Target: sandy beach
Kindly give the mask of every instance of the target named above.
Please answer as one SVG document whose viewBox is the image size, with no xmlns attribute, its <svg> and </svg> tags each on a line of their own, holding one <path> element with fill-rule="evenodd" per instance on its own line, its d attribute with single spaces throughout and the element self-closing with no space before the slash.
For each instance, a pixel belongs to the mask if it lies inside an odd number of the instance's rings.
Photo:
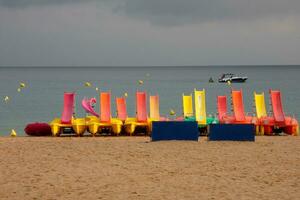
<svg viewBox="0 0 300 200">
<path fill-rule="evenodd" d="M 207 142 L 207 138 L 203 138 L 198 142 L 177 141 L 163 142 L 150 142 L 149 138 L 143 137 L 86 137 L 82 138 L 70 137 L 57 138 L 47 137 L 19 137 L 15 138 L 0 137 L 0 199 L 298 199 L 300 195 L 300 137 L 257 137 L 255 142 Z"/>
</svg>

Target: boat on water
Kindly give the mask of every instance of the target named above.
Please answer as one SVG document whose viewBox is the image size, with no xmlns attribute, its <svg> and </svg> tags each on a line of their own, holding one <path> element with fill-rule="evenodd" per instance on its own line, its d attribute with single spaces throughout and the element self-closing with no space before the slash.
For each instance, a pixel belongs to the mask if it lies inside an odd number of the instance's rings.
<svg viewBox="0 0 300 200">
<path fill-rule="evenodd" d="M 244 82 L 249 78 L 245 76 L 236 76 L 235 74 L 229 73 L 225 73 L 223 74 L 222 74 L 220 78 L 217 80 L 221 83 L 225 83 L 229 81 L 232 82 Z"/>
</svg>

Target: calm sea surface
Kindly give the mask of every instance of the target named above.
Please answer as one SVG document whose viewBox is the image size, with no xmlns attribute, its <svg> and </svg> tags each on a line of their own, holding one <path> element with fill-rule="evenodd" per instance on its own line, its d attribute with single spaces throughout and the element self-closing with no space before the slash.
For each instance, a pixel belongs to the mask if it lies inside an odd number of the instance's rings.
<svg viewBox="0 0 300 200">
<path fill-rule="evenodd" d="M 182 114 L 182 93 L 189 94 L 193 92 L 194 88 L 200 89 L 205 88 L 206 92 L 207 110 L 208 114 L 216 114 L 216 95 L 230 95 L 230 87 L 226 84 L 216 82 L 214 83 L 208 83 L 210 76 L 215 80 L 223 73 L 232 73 L 249 76 L 247 83 L 233 83 L 231 86 L 235 89 L 243 89 L 245 111 L 252 115 L 254 110 L 253 103 L 253 92 L 265 92 L 266 103 L 269 104 L 269 97 L 268 93 L 269 89 L 278 89 L 282 91 L 282 98 L 284 109 L 286 114 L 293 115 L 299 119 L 300 107 L 300 66 L 229 66 L 223 67 L 219 66 L 217 67 L 97 67 L 78 67 L 74 68 L 60 67 L 45 67 L 41 68 L 27 67 L 0 67 L 0 135 L 8 135 L 13 127 L 21 135 L 26 124 L 32 122 L 49 122 L 55 117 L 60 117 L 63 104 L 63 93 L 66 91 L 76 91 L 76 113 L 77 117 L 84 117 L 85 113 L 80 104 L 81 100 L 85 97 L 97 97 L 99 100 L 99 95 L 95 88 L 98 87 L 100 91 L 111 91 L 113 100 L 112 105 L 112 109 L 115 116 L 115 105 L 114 98 L 128 92 L 127 105 L 129 116 L 134 116 L 135 110 L 135 92 L 145 90 L 151 95 L 160 94 L 160 103 L 161 115 L 167 116 L 171 108 L 175 110 L 178 116 Z M 18 92 L 19 82 L 25 82 L 27 87 Z M 86 81 L 91 82 L 93 86 L 88 88 L 83 85 Z M 10 96 L 10 101 L 6 104 L 4 100 L 4 96 Z M 144 85 L 138 85 L 138 80 L 144 80 Z M 98 103 L 95 109 L 99 110 Z M 268 111 L 270 107 L 268 104 Z"/>
</svg>

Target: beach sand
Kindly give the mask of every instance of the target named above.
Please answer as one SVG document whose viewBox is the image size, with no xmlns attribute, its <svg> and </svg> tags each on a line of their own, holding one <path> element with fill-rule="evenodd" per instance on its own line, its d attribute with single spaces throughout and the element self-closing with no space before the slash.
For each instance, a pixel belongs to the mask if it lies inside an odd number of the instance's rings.
<svg viewBox="0 0 300 200">
<path fill-rule="evenodd" d="M 148 137 L 85 137 L 81 138 L 71 137 L 56 138 L 48 137 L 19 137 L 15 138 L 5 137 L 0 137 L 0 199 L 300 199 L 300 137 L 256 137 L 256 142 L 207 142 L 207 138 L 203 138 L 198 142 L 178 141 L 160 142 L 151 142 Z"/>
</svg>

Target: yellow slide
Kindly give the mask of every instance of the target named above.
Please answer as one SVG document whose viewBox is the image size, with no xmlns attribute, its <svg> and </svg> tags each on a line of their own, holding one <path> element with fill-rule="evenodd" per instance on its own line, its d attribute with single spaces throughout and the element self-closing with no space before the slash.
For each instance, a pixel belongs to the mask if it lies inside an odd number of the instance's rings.
<svg viewBox="0 0 300 200">
<path fill-rule="evenodd" d="M 258 118 L 265 117 L 267 116 L 266 108 L 265 103 L 264 93 L 258 94 L 255 92 L 254 93 L 255 103 L 256 109 L 256 113 Z"/>
<path fill-rule="evenodd" d="M 206 105 L 205 94 L 205 90 L 199 91 L 195 89 L 194 91 L 195 105 L 195 114 L 196 120 L 198 123 L 198 125 L 205 125 L 207 124 L 206 111 Z"/>
<path fill-rule="evenodd" d="M 264 126 L 262 124 L 262 119 L 263 117 L 267 117 L 267 113 L 265 103 L 264 93 L 258 94 L 255 92 L 254 91 L 254 96 L 256 111 L 257 118 L 258 120 L 258 125 L 256 125 L 256 134 L 259 135 L 264 135 L 265 133 Z"/>
<path fill-rule="evenodd" d="M 194 116 L 193 109 L 192 94 L 188 95 L 184 95 L 183 93 L 183 114 L 184 118 L 194 117 L 192 116 Z"/>
</svg>

